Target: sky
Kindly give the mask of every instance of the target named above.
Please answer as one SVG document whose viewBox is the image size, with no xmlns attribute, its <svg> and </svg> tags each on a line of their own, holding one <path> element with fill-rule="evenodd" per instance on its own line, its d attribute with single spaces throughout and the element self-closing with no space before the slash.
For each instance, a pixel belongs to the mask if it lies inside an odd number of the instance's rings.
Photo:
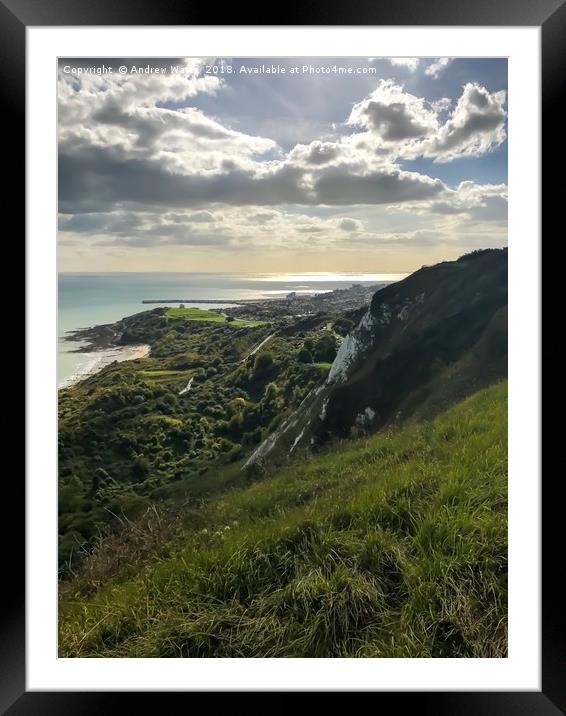
<svg viewBox="0 0 566 716">
<path fill-rule="evenodd" d="M 58 262 L 60 271 L 141 271 L 403 273 L 477 249 L 507 246 L 507 60 L 501 59 L 420 58 L 233 58 L 61 59 L 58 66 L 59 202 Z"/>
</svg>

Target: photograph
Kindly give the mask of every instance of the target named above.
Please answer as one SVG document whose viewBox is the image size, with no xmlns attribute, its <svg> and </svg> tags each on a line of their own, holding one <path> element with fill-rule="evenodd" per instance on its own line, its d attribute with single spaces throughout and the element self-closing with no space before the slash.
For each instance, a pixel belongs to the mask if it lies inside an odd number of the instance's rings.
<svg viewBox="0 0 566 716">
<path fill-rule="evenodd" d="M 508 398 L 508 121 L 508 61 L 506 57 L 147 57 L 59 57 L 57 65 L 57 307 L 58 567 L 58 657 L 63 658 L 257 658 L 504 659 L 508 657 Z"/>
</svg>

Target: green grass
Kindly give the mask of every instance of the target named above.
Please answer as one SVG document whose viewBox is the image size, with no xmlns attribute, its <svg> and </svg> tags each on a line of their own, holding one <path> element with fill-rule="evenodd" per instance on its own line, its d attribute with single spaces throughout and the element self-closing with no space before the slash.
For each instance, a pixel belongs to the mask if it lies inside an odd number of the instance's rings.
<svg viewBox="0 0 566 716">
<path fill-rule="evenodd" d="M 188 371 L 182 370 L 169 370 L 163 369 L 161 370 L 146 370 L 140 371 L 140 375 L 151 378 L 171 376 L 177 376 L 186 375 Z"/>
<path fill-rule="evenodd" d="M 200 320 L 212 322 L 217 322 L 221 323 L 225 322 L 225 317 L 218 313 L 209 310 L 191 307 L 187 308 L 172 307 L 167 309 L 165 314 L 167 317 L 178 318 L 184 318 L 187 320 Z"/>
<path fill-rule="evenodd" d="M 313 363 L 313 365 L 318 368 L 322 370 L 330 370 L 332 363 L 328 362 L 317 362 Z"/>
<path fill-rule="evenodd" d="M 138 373 L 148 385 L 157 386 L 172 386 L 183 383 L 183 387 L 194 372 L 193 370 L 179 370 L 158 369 L 154 370 L 143 370 Z"/>
<path fill-rule="evenodd" d="M 60 603 L 60 656 L 149 657 L 504 657 L 507 652 L 506 612 L 507 564 L 507 384 L 501 383 L 474 395 L 432 421 L 335 446 L 326 453 L 208 502 L 187 516 L 188 526 L 165 557 L 156 558 L 131 579 L 98 585 L 79 579 L 64 590 Z"/>
<path fill-rule="evenodd" d="M 189 307 L 189 308 L 172 307 L 166 310 L 165 316 L 173 318 L 183 318 L 190 321 L 202 321 L 218 323 L 228 323 L 234 327 L 256 327 L 264 325 L 264 321 L 257 321 L 240 319 L 236 319 L 230 322 L 227 322 L 225 316 L 210 310 Z"/>
</svg>

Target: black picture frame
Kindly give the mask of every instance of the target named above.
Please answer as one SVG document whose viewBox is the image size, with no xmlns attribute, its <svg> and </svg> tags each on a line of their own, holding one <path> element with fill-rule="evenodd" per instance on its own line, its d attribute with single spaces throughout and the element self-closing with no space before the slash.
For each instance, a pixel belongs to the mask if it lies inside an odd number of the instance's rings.
<svg viewBox="0 0 566 716">
<path fill-rule="evenodd" d="M 224 25 L 303 25 L 540 26 L 542 30 L 542 96 L 543 126 L 550 140 L 543 148 L 546 223 L 550 225 L 560 205 L 558 194 L 562 187 L 552 169 L 560 167 L 560 155 L 564 153 L 560 131 L 561 115 L 558 109 L 565 80 L 566 0 L 381 0 L 359 0 L 355 3 L 333 3 L 328 0 L 293 0 L 263 7 L 238 3 L 217 8 L 213 4 L 179 0 L 0 0 L 0 88 L 11 145 L 16 154 L 9 170 L 12 179 L 4 185 L 4 206 L 25 209 L 24 189 L 26 28 L 30 26 L 138 25 L 219 25 L 215 21 L 221 11 Z M 564 611 L 559 584 L 560 558 L 552 559 L 552 546 L 561 544 L 562 521 L 558 513 L 561 503 L 554 495 L 555 486 L 548 485 L 543 497 L 543 540 L 544 552 L 542 630 L 542 690 L 538 692 L 379 692 L 374 695 L 376 707 L 384 708 L 392 698 L 398 706 L 426 714 L 554 716 L 566 712 L 566 657 Z M 22 520 L 10 527 L 9 540 L 5 537 L 3 574 L 6 603 L 0 617 L 0 711 L 15 716 L 26 714 L 110 714 L 125 706 L 125 697 L 143 696 L 145 709 L 170 694 L 39 692 L 25 691 L 25 538 Z M 5 510 L 14 514 L 16 504 L 24 506 L 24 482 L 14 470 L 4 472 Z M 13 180 L 19 172 L 22 181 Z"/>
</svg>

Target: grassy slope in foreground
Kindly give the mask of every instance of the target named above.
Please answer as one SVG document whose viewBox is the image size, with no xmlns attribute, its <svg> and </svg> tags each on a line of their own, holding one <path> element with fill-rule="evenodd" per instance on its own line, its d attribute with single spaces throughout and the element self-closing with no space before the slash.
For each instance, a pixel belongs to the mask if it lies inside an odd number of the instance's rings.
<svg viewBox="0 0 566 716">
<path fill-rule="evenodd" d="M 60 610 L 60 656 L 169 657 L 431 657 L 497 657 L 506 655 L 507 520 L 507 384 L 501 383 L 473 395 L 431 422 L 417 424 L 360 441 L 342 443 L 319 458 L 293 466 L 247 488 L 233 492 L 205 506 L 199 524 L 173 557 L 152 565 L 130 582 L 108 585 L 88 599 L 64 598 Z"/>
</svg>

